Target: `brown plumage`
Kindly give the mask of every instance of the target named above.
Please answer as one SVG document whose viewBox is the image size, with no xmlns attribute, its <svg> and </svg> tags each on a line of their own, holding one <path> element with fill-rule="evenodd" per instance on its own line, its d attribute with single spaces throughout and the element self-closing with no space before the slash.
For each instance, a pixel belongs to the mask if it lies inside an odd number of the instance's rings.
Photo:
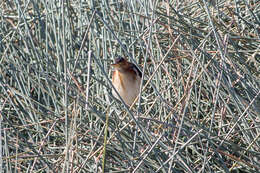
<svg viewBox="0 0 260 173">
<path fill-rule="evenodd" d="M 142 74 L 134 64 L 129 62 L 125 59 L 120 57 L 116 59 L 114 64 L 112 64 L 115 70 L 113 72 L 112 78 L 112 82 L 115 88 L 122 98 L 126 104 L 130 106 L 138 95 L 139 93 L 141 80 Z M 115 91 L 113 89 L 112 93 L 117 99 L 118 97 Z"/>
</svg>

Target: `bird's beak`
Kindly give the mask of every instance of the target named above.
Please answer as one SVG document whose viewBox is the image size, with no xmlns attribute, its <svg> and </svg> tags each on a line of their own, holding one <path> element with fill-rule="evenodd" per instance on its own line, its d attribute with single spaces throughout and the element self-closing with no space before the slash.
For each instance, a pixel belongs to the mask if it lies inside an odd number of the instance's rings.
<svg viewBox="0 0 260 173">
<path fill-rule="evenodd" d="M 115 68 L 120 66 L 118 65 L 120 64 L 118 64 L 114 63 L 116 64 L 111 64 L 111 66 Z"/>
</svg>

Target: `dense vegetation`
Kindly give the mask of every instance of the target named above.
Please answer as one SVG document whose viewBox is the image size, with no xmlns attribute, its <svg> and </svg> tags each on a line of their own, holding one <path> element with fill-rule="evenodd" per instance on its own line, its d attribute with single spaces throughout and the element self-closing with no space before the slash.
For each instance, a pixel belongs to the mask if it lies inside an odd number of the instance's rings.
<svg viewBox="0 0 260 173">
<path fill-rule="evenodd" d="M 260 0 L 230 0 L 164 1 L 160 0 L 126 1 L 119 0 L 105 1 L 92 0 L 80 1 L 4 1 L 0 3 L 1 8 L 0 33 L 0 65 L 1 163 L 1 172 L 100 172 L 104 171 L 117 172 L 256 172 L 260 170 L 260 19 Z M 111 64 L 117 56 L 122 56 L 134 63 L 143 71 L 142 91 L 136 105 L 130 108 L 114 98 L 111 93 Z"/>
</svg>

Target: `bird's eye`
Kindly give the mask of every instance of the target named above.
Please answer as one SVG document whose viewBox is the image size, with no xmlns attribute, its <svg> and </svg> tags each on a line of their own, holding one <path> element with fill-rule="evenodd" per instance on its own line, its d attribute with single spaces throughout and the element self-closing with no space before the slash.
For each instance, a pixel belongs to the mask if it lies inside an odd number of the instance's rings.
<svg viewBox="0 0 260 173">
<path fill-rule="evenodd" d="M 124 61 L 124 58 L 120 57 L 115 60 L 116 63 L 120 63 Z"/>
</svg>

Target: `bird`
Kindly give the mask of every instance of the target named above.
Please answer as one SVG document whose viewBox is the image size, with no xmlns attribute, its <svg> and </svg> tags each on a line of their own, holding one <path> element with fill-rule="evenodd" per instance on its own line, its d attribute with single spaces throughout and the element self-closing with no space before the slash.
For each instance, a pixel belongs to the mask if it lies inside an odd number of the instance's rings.
<svg viewBox="0 0 260 173">
<path fill-rule="evenodd" d="M 140 87 L 142 75 L 142 73 L 133 63 L 129 62 L 124 58 L 120 57 L 119 57 L 115 59 L 115 63 L 111 64 L 114 69 L 112 76 L 112 83 L 115 88 L 125 103 L 130 107 L 138 95 L 140 91 Z M 113 89 L 112 93 L 115 98 L 119 99 L 119 98 L 117 94 Z"/>
</svg>

